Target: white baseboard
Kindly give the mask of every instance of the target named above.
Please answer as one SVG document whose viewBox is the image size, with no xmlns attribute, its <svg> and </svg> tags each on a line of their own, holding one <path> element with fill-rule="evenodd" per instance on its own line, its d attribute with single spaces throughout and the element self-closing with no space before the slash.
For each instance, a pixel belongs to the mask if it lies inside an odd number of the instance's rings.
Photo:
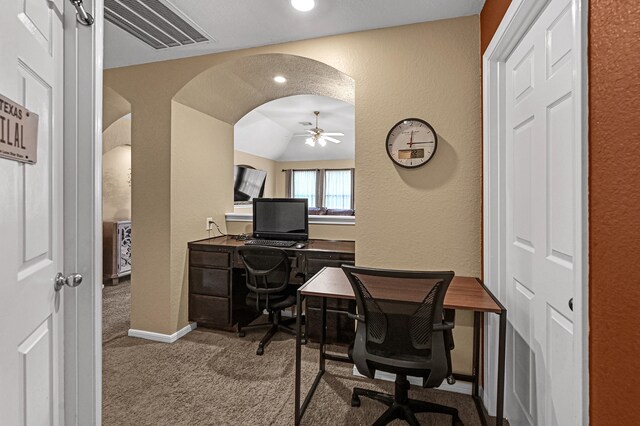
<svg viewBox="0 0 640 426">
<path fill-rule="evenodd" d="M 456 381 L 454 385 L 449 385 L 445 380 L 442 385 L 434 389 L 436 389 L 468 395 L 472 395 L 472 384 L 469 382 Z M 396 375 L 394 374 L 377 370 L 375 375 L 375 379 L 393 382 L 395 382 Z M 422 386 L 422 378 L 408 376 L 407 378 L 411 385 Z M 359 373 L 355 365 L 353 366 L 353 375 L 364 378 L 365 376 Z"/>
<path fill-rule="evenodd" d="M 173 343 L 179 339 L 193 330 L 197 328 L 197 324 L 193 322 L 172 334 L 171 335 L 147 331 L 134 329 L 128 329 L 128 337 L 133 337 L 165 343 Z"/>
</svg>

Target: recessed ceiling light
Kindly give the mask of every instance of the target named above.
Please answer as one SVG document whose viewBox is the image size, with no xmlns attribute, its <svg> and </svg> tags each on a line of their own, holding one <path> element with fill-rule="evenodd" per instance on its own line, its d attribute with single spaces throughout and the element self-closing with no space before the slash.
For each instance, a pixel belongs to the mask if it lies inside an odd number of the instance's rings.
<svg viewBox="0 0 640 426">
<path fill-rule="evenodd" d="M 296 9 L 299 11 L 306 12 L 312 10 L 315 6 L 315 0 L 291 0 L 291 5 Z"/>
<path fill-rule="evenodd" d="M 285 83 L 288 80 L 285 77 L 278 75 L 279 76 L 275 76 L 274 79 L 275 82 L 281 84 Z"/>
</svg>

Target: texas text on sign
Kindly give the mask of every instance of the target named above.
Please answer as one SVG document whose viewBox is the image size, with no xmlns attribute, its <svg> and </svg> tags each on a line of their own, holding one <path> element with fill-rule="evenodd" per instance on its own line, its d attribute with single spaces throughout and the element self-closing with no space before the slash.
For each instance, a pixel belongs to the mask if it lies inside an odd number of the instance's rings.
<svg viewBox="0 0 640 426">
<path fill-rule="evenodd" d="M 37 157 L 37 143 L 38 115 L 28 110 L 22 106 L 1 95 L 0 96 L 0 157 L 22 162 L 31 163 L 36 163 Z"/>
</svg>

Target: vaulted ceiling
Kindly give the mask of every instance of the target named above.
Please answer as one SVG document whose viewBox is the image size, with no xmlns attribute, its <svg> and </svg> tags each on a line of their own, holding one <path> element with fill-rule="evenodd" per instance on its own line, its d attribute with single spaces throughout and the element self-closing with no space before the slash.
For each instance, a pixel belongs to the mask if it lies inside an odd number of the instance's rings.
<svg viewBox="0 0 640 426">
<path fill-rule="evenodd" d="M 262 105 L 247 114 L 234 125 L 235 149 L 262 157 L 278 161 L 346 160 L 355 158 L 355 106 L 343 101 L 323 96 L 309 95 L 298 95 L 277 99 Z M 305 137 L 293 136 L 315 126 L 315 117 L 313 111 L 320 111 L 319 127 L 328 132 L 342 132 L 344 136 L 337 137 L 342 143 L 336 144 L 329 142 L 323 147 L 319 145 L 312 147 L 305 144 Z"/>
</svg>

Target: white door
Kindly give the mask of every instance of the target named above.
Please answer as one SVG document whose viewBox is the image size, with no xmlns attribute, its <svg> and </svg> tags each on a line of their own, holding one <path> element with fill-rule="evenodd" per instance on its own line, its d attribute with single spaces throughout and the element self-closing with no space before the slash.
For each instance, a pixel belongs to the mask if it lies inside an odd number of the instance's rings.
<svg viewBox="0 0 640 426">
<path fill-rule="evenodd" d="M 0 158 L 0 423 L 8 425 L 63 425 L 63 291 L 54 292 L 54 277 L 63 267 L 63 62 L 63 0 L 3 0 L 0 16 L 0 93 L 39 115 L 37 164 L 27 165 Z"/>
<path fill-rule="evenodd" d="M 574 366 L 574 323 L 581 320 L 575 317 L 570 306 L 579 277 L 575 267 L 577 251 L 575 244 L 576 221 L 582 208 L 576 203 L 576 195 L 580 189 L 576 184 L 576 166 L 580 153 L 576 148 L 576 124 L 581 119 L 575 114 L 580 89 L 576 79 L 579 73 L 573 51 L 576 4 L 570 0 L 552 0 L 514 50 L 506 63 L 506 145 L 505 149 L 506 199 L 505 266 L 507 305 L 509 320 L 507 347 L 506 416 L 513 425 L 569 425 L 579 424 L 578 399 L 581 393 Z"/>
</svg>

